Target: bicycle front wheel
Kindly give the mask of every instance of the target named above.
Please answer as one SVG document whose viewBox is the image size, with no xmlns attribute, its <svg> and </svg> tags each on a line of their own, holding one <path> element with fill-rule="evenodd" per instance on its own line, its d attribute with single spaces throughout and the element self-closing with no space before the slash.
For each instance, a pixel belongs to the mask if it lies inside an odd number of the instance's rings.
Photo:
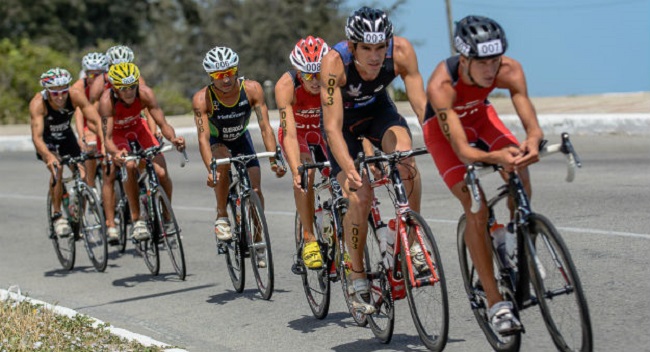
<svg viewBox="0 0 650 352">
<path fill-rule="evenodd" d="M 169 255 L 173 267 L 178 275 L 180 280 L 184 280 L 186 276 L 186 266 L 180 228 L 175 217 L 170 201 L 162 187 L 158 187 L 153 197 L 157 222 L 157 226 L 160 230 L 159 235 L 159 240 L 163 241 Z"/>
<path fill-rule="evenodd" d="M 228 205 L 227 210 L 232 233 L 232 239 L 226 242 L 220 242 L 218 245 L 225 249 L 226 261 L 228 272 L 236 292 L 239 293 L 243 292 L 245 281 L 244 248 L 243 246 L 244 240 L 243 225 L 239 211 L 237 193 L 233 193 L 232 190 L 228 197 Z"/>
<path fill-rule="evenodd" d="M 79 197 L 81 206 L 79 210 L 81 215 L 80 220 L 80 231 L 83 236 L 85 245 L 88 255 L 96 270 L 102 272 L 106 269 L 108 257 L 108 246 L 106 236 L 106 226 L 103 211 L 99 201 L 90 187 L 86 186 L 82 186 L 80 195 L 76 195 Z"/>
<path fill-rule="evenodd" d="M 115 202 L 114 221 L 119 232 L 119 242 L 118 247 L 120 252 L 124 253 L 126 248 L 128 228 L 128 224 L 130 220 L 130 211 L 127 199 L 120 181 L 116 180 L 114 183 L 114 196 Z"/>
<path fill-rule="evenodd" d="M 370 287 L 371 303 L 375 308 L 375 312 L 367 316 L 368 322 L 373 333 L 382 343 L 389 343 L 392 339 L 394 327 L 394 300 L 392 296 L 392 289 L 387 272 L 383 264 L 383 259 L 380 247 L 380 243 L 375 230 L 371 221 L 369 221 L 368 230 L 365 249 L 366 253 L 366 265 Z"/>
<path fill-rule="evenodd" d="M 552 223 L 545 217 L 539 214 L 531 214 L 529 221 L 529 235 L 534 245 L 538 260 L 537 262 L 530 254 L 528 263 L 530 268 L 533 286 L 534 286 L 542 316 L 549 332 L 558 350 L 563 351 L 593 351 L 593 340 L 591 322 L 587 303 L 578 274 L 567 247 Z"/>
<path fill-rule="evenodd" d="M 273 293 L 274 281 L 274 276 L 271 243 L 265 216 L 260 199 L 256 192 L 251 191 L 248 198 L 244 199 L 247 217 L 245 224 L 245 228 L 247 233 L 247 241 L 250 245 L 250 258 L 257 285 L 261 295 L 265 300 L 269 300 Z"/>
<path fill-rule="evenodd" d="M 137 246 L 139 251 L 143 256 L 145 263 L 151 274 L 155 276 L 159 274 L 160 265 L 159 250 L 156 237 L 155 219 L 152 218 L 152 214 L 150 211 L 148 202 L 149 196 L 144 199 L 139 197 L 141 211 L 140 213 L 145 215 L 141 220 L 145 220 L 151 237 L 147 240 L 137 242 Z"/>
<path fill-rule="evenodd" d="M 519 351 L 521 343 L 521 332 L 507 336 L 503 336 L 493 330 L 488 318 L 489 307 L 487 301 L 487 297 L 480 282 L 477 270 L 474 266 L 468 249 L 465 243 L 466 216 L 462 215 L 458 221 L 457 234 L 457 243 L 461 274 L 466 292 L 470 301 L 470 306 L 475 317 L 488 342 L 496 352 L 504 352 Z M 505 295 L 508 300 L 514 300 L 511 289 L 503 286 L 501 280 L 497 280 L 501 293 Z M 499 269 L 495 267 L 495 274 Z"/>
<path fill-rule="evenodd" d="M 401 262 L 409 306 L 414 323 L 420 337 L 425 346 L 433 351 L 440 351 L 444 349 L 447 341 L 449 322 L 448 301 L 446 285 L 441 257 L 434 237 L 430 228 L 421 215 L 414 211 L 409 211 L 405 222 L 407 234 L 411 234 L 422 239 L 421 249 L 428 254 L 432 264 L 432 269 L 425 265 L 418 269 L 413 263 L 407 263 L 405 252 L 407 248 L 401 246 Z M 413 284 L 408 276 L 412 272 L 416 280 L 421 280 L 427 283 L 421 286 Z M 416 259 L 411 255 L 412 262 Z M 426 261 L 424 257 L 420 261 Z"/>
<path fill-rule="evenodd" d="M 330 297 L 329 262 L 327 259 L 327 253 L 322 250 L 324 248 L 324 241 L 322 241 L 322 235 L 317 226 L 314 226 L 314 233 L 321 248 L 321 255 L 323 259 L 323 265 L 321 269 L 313 270 L 306 268 L 302 260 L 302 251 L 304 242 L 303 237 L 303 227 L 298 212 L 296 212 L 295 219 L 295 231 L 296 255 L 297 255 L 296 262 L 297 270 L 301 275 L 304 290 L 307 301 L 314 316 L 318 319 L 323 319 L 328 315 L 330 301 Z"/>
<path fill-rule="evenodd" d="M 55 233 L 52 216 L 54 212 L 53 210 L 51 194 L 48 192 L 46 209 L 47 213 L 47 231 L 48 236 L 52 241 L 55 252 L 60 263 L 65 270 L 72 270 L 74 266 L 76 256 L 75 235 L 73 234 L 67 237 L 58 237 Z"/>
</svg>

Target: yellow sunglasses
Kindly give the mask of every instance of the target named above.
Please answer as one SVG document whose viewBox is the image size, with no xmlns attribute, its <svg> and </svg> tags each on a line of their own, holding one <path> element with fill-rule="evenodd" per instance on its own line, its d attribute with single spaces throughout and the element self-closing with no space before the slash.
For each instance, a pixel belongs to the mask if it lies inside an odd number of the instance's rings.
<svg viewBox="0 0 650 352">
<path fill-rule="evenodd" d="M 209 73 L 210 77 L 211 77 L 216 80 L 220 80 L 225 78 L 228 77 L 236 76 L 238 71 L 238 67 L 233 67 L 231 68 L 226 70 L 220 71 L 214 71 L 216 72 Z"/>
<path fill-rule="evenodd" d="M 301 76 L 303 80 L 308 81 L 312 81 L 313 79 L 320 80 L 320 73 L 307 73 L 301 72 Z"/>
</svg>

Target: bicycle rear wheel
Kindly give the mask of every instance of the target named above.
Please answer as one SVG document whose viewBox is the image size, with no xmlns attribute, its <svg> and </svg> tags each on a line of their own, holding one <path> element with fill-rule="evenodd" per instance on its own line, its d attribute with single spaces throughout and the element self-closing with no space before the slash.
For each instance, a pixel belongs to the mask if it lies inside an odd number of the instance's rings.
<svg viewBox="0 0 650 352">
<path fill-rule="evenodd" d="M 434 279 L 434 274 L 438 281 L 431 284 L 417 287 L 409 280 L 409 264 L 406 260 L 405 247 L 401 246 L 401 262 L 409 306 L 415 326 L 422 341 L 426 347 L 433 351 L 439 351 L 443 350 L 447 342 L 449 323 L 448 301 L 446 285 L 441 257 L 435 239 L 429 226 L 419 213 L 410 210 L 405 223 L 407 234 L 416 234 L 422 238 L 422 250 L 427 252 L 433 265 L 434 273 L 430 272 L 429 268 L 418 271 L 415 266 L 411 265 L 415 279 Z"/>
<path fill-rule="evenodd" d="M 97 271 L 102 272 L 106 269 L 108 257 L 108 246 L 106 236 L 106 225 L 103 210 L 97 198 L 91 188 L 82 184 L 81 194 L 77 195 L 80 200 L 80 231 L 83 236 L 84 242 L 89 258 Z"/>
<path fill-rule="evenodd" d="M 495 351 L 504 352 L 519 351 L 521 343 L 521 331 L 508 336 L 503 336 L 492 329 L 488 316 L 489 307 L 487 302 L 487 298 L 479 280 L 478 274 L 471 260 L 470 254 L 465 242 L 464 237 L 466 225 L 466 218 L 463 214 L 458 221 L 457 234 L 457 243 L 461 274 L 463 279 L 465 289 L 468 296 L 473 313 L 488 342 Z M 501 280 L 497 280 L 501 293 L 509 300 L 513 301 L 514 299 L 511 288 Z M 499 270 L 495 268 L 495 274 Z M 516 303 L 512 303 L 516 308 Z"/>
<path fill-rule="evenodd" d="M 76 256 L 75 235 L 73 234 L 67 237 L 61 238 L 58 237 L 55 232 L 52 217 L 53 211 L 51 194 L 48 192 L 46 209 L 47 213 L 47 232 L 48 236 L 52 241 L 55 252 L 60 263 L 65 270 L 72 270 L 74 266 Z"/>
<path fill-rule="evenodd" d="M 250 258 L 257 285 L 263 299 L 269 300 L 272 295 L 274 286 L 274 271 L 270 238 L 262 204 L 256 192 L 251 191 L 248 198 L 244 199 L 247 218 L 246 217 L 245 227 L 247 234 L 247 241 L 250 245 Z"/>
<path fill-rule="evenodd" d="M 174 269 L 178 275 L 180 280 L 184 280 L 186 276 L 186 264 L 185 260 L 180 227 L 179 227 L 172 208 L 171 203 L 168 198 L 162 187 L 159 186 L 153 196 L 153 201 L 157 222 L 157 226 L 160 230 L 158 238 L 163 241 L 170 257 L 171 262 Z M 169 220 L 165 220 L 165 213 L 166 215 Z"/>
<path fill-rule="evenodd" d="M 394 300 L 392 294 L 392 289 L 387 272 L 383 264 L 383 259 L 380 247 L 380 243 L 375 230 L 371 221 L 369 221 L 368 230 L 365 249 L 366 253 L 366 265 L 370 287 L 371 303 L 375 308 L 375 312 L 367 316 L 367 320 L 374 335 L 383 343 L 389 343 L 392 339 L 394 327 Z"/>
<path fill-rule="evenodd" d="M 151 237 L 147 240 L 137 242 L 137 246 L 139 251 L 143 256 L 145 263 L 151 274 L 155 276 L 159 274 L 160 265 L 159 250 L 157 242 L 156 226 L 152 217 L 152 214 L 149 208 L 148 201 L 149 197 L 145 197 L 146 201 L 144 201 L 139 197 L 141 212 L 145 217 L 141 220 L 145 220 Z M 141 210 L 144 209 L 144 212 Z"/>
<path fill-rule="evenodd" d="M 323 250 L 325 247 L 320 229 L 314 225 L 314 233 L 321 249 L 321 255 L 323 259 L 323 265 L 321 269 L 313 270 L 306 268 L 302 260 L 303 236 L 303 227 L 298 212 L 296 212 L 295 219 L 295 231 L 296 255 L 297 255 L 296 262 L 297 270 L 301 275 L 304 290 L 307 301 L 314 316 L 318 319 L 324 319 L 327 315 L 329 310 L 331 289 L 329 277 L 329 262 L 327 258 L 327 253 Z"/>
<path fill-rule="evenodd" d="M 232 233 L 232 239 L 226 242 L 222 242 L 218 244 L 225 248 L 226 261 L 229 275 L 233 284 L 234 289 L 238 293 L 243 292 L 245 281 L 244 248 L 243 244 L 244 242 L 243 226 L 241 220 L 241 215 L 239 212 L 239 198 L 237 198 L 238 190 L 232 191 L 228 197 L 228 205 L 227 210 Z"/>
<path fill-rule="evenodd" d="M 545 217 L 539 214 L 531 214 L 529 220 L 529 233 L 535 247 L 539 263 L 535 262 L 532 255 L 528 255 L 532 281 L 537 297 L 542 316 L 549 332 L 558 350 L 563 351 L 593 351 L 593 338 L 590 317 L 587 303 L 578 274 L 567 247 L 552 223 Z"/>
</svg>

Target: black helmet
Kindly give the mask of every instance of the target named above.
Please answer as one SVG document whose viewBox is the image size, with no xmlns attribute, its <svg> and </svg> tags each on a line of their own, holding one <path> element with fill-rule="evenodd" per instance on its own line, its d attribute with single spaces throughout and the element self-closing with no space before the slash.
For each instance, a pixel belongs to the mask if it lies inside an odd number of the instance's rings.
<svg viewBox="0 0 650 352">
<path fill-rule="evenodd" d="M 372 44 L 388 41 L 393 35 L 393 27 L 385 12 L 367 7 L 362 7 L 356 11 L 348 18 L 346 26 L 346 35 L 349 40 L 356 43 L 360 42 Z"/>
<path fill-rule="evenodd" d="M 489 18 L 481 16 L 467 16 L 459 21 L 456 25 L 454 36 L 454 42 L 456 50 L 463 56 L 471 58 L 492 58 L 504 54 L 508 45 L 504 30 L 497 22 Z"/>
</svg>

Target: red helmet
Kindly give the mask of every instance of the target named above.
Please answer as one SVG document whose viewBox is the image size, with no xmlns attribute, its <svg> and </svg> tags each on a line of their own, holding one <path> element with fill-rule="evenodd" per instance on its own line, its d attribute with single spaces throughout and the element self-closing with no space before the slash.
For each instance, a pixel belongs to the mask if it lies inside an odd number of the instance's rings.
<svg viewBox="0 0 650 352">
<path fill-rule="evenodd" d="M 323 39 L 317 37 L 309 36 L 300 40 L 299 40 L 290 55 L 290 61 L 299 71 L 306 73 L 320 73 L 321 59 L 330 49 Z"/>
</svg>

